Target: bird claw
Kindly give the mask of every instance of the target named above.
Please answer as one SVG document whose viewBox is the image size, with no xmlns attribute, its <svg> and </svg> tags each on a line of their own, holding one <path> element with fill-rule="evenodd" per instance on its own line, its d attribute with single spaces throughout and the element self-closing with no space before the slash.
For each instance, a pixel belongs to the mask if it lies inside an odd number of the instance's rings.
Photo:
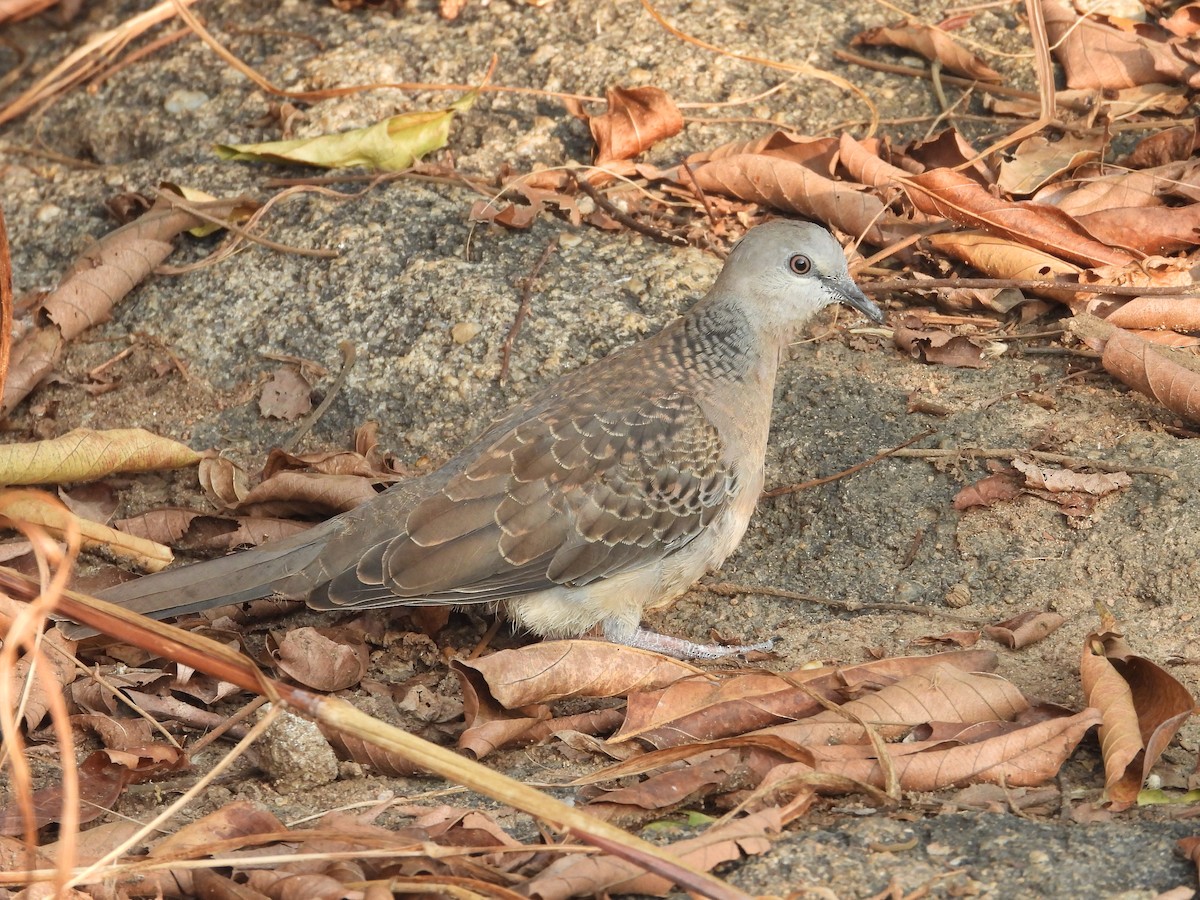
<svg viewBox="0 0 1200 900">
<path fill-rule="evenodd" d="M 753 651 L 772 652 L 776 638 L 751 644 L 739 645 L 703 644 L 659 633 L 640 627 L 629 628 L 625 625 L 605 626 L 605 638 L 611 642 L 658 653 L 680 659 L 717 659 L 729 656 L 746 654 Z"/>
</svg>

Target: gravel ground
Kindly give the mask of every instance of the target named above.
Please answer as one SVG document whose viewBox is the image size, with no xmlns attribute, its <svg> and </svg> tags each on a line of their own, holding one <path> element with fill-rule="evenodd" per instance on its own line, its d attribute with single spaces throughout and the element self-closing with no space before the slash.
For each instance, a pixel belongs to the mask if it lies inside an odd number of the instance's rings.
<svg viewBox="0 0 1200 900">
<path fill-rule="evenodd" d="M 337 249 L 338 259 L 322 260 L 255 248 L 183 277 L 153 277 L 122 303 L 114 320 L 71 348 L 59 380 L 10 420 L 9 441 L 82 427 L 144 427 L 254 464 L 293 427 L 259 417 L 256 389 L 278 365 L 265 354 L 291 354 L 337 368 L 339 341 L 356 342 L 360 363 L 304 447 L 342 447 L 356 424 L 377 419 L 383 444 L 409 462 L 445 460 L 474 432 L 549 379 L 658 328 L 705 291 L 720 266 L 715 256 L 544 218 L 526 233 L 470 227 L 466 216 L 476 196 L 456 186 L 402 180 L 343 203 L 314 193 L 291 199 L 270 217 L 270 238 L 283 244 Z M 1064 379 L 1075 370 L 1069 357 L 1009 354 L 980 371 L 924 367 L 873 338 L 842 335 L 798 346 L 779 386 L 767 484 L 784 484 L 836 472 L 931 427 L 937 431 L 923 446 L 1030 447 L 1175 469 L 1174 481 L 1135 474 L 1132 488 L 1106 499 L 1089 519 L 1074 523 L 1036 497 L 961 515 L 949 505 L 958 488 L 984 474 L 981 464 L 938 466 L 919 459 L 890 459 L 843 480 L 765 503 L 721 579 L 780 587 L 838 600 L 899 601 L 942 609 L 951 586 L 966 584 L 972 603 L 957 612 L 990 622 L 1030 608 L 1055 608 L 1068 623 L 1051 638 L 1022 652 L 1001 651 L 1001 672 L 1028 693 L 1068 706 L 1081 703 L 1077 669 L 1082 637 L 1094 628 L 1097 600 L 1116 612 L 1136 650 L 1156 660 L 1200 658 L 1194 615 L 1200 590 L 1200 445 L 1173 435 L 1168 414 L 1102 376 Z M 601 96 L 609 84 L 656 84 L 682 103 L 708 103 L 758 95 L 786 77 L 776 71 L 721 57 L 669 38 L 637 2 L 470 5 L 457 22 L 443 22 L 428 3 L 408 3 L 398 12 L 339 12 L 326 4 L 287 2 L 267 10 L 249 1 L 198 6 L 231 49 L 277 84 L 310 89 L 378 81 L 474 83 L 497 54 L 496 83 Z M 272 100 L 195 40 L 184 39 L 90 90 L 76 88 L 39 115 L 0 127 L 0 175 L 18 293 L 50 287 L 69 260 L 112 226 L 103 204 L 111 195 L 171 181 L 224 196 L 260 192 L 275 168 L 215 163 L 210 144 L 268 139 L 275 133 L 257 123 Z M 1129 812 L 1099 824 L 1076 825 L 1070 811 L 1099 798 L 1095 748 L 1085 744 L 1073 762 L 1072 793 L 1052 816 L 949 812 L 863 818 L 828 809 L 728 876 L 749 891 L 782 894 L 803 885 L 828 887 L 841 897 L 867 897 L 896 880 L 907 892 L 927 884 L 932 896 L 1147 896 L 1195 880 L 1171 846 L 1191 829 L 1154 810 Z M 837 65 L 830 54 L 858 30 L 890 20 L 885 6 L 858 0 L 835 6 L 767 0 L 759 3 L 699 2 L 662 10 L 680 28 L 738 53 L 812 63 L 851 80 L 879 102 L 885 132 L 899 139 L 926 130 L 938 106 L 926 84 Z M 706 641 L 712 628 L 736 640 L 781 634 L 779 666 L 909 653 L 917 637 L 949 629 L 936 620 L 889 612 L 842 612 L 755 594 L 734 601 L 697 590 L 649 622 L 658 630 Z M 455 128 L 450 142 L 458 169 L 483 175 L 589 159 L 588 129 L 550 98 L 488 93 Z M 747 106 L 684 109 L 700 120 L 650 153 L 652 162 L 766 132 L 765 118 L 809 135 L 860 127 L 867 110 L 849 94 L 821 80 L 799 79 Z M 27 85 L 95 29 L 113 27 L 143 4 L 102 0 L 62 31 L 37 20 L 9 30 L 31 59 L 17 86 Z M 382 91 L 313 104 L 299 125 L 302 135 L 367 124 L 396 111 L 442 105 L 455 94 Z M 291 795 L 247 781 L 245 791 L 290 814 L 376 795 L 384 779 L 364 778 Z M 126 346 L 134 334 L 150 334 L 188 363 L 189 380 L 154 373 L 163 351 L 144 340 L 115 368 L 119 389 L 93 397 L 79 387 L 84 373 Z M 521 281 L 549 244 L 556 248 L 540 275 L 506 386 L 496 383 L 502 345 L 521 295 Z M 145 478 L 127 496 L 128 511 L 196 498 L 192 475 Z M 979 14 L 966 37 L 1021 51 L 1028 36 L 1008 7 Z M 1199 733 L 1188 725 L 1163 767 L 1167 784 L 1180 784 L 1193 764 Z M 1031 85 L 1026 59 L 993 60 L 1013 85 Z M 914 393 L 950 410 L 939 419 L 906 411 Z M 170 262 L 201 256 L 211 243 L 188 240 Z M 996 124 L 982 117 L 960 121 L 965 132 L 985 136 Z M 1172 671 L 1194 692 L 1197 671 L 1183 666 Z M 463 344 L 450 333 L 461 322 L 479 331 Z M 935 23 L 945 8 L 921 3 L 920 18 Z M 1030 389 L 1053 399 L 1050 409 L 1028 398 Z M 911 850 L 872 851 L 914 839 Z M 0 46 L 0 68 L 12 61 L 12 50 Z"/>
</svg>

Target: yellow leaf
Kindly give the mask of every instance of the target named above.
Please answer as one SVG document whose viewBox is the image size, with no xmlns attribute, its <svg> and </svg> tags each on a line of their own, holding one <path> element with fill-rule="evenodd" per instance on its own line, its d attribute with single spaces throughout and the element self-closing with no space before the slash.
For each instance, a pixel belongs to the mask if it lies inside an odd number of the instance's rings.
<svg viewBox="0 0 1200 900">
<path fill-rule="evenodd" d="M 156 572 L 165 568 L 174 560 L 170 548 L 150 540 L 123 533 L 100 523 L 78 517 L 53 497 L 38 490 L 0 491 L 0 521 L 38 525 L 57 537 L 63 538 L 73 525 L 78 528 L 84 548 L 107 547 L 113 554 L 127 559 L 145 571 Z"/>
<path fill-rule="evenodd" d="M 442 110 L 409 113 L 395 116 L 365 128 L 311 138 L 253 144 L 215 145 L 215 151 L 221 159 L 280 162 L 334 168 L 361 166 L 379 171 L 398 171 L 408 168 L 424 156 L 446 145 L 451 122 L 456 113 L 470 108 L 479 94 L 473 91 Z"/>
<path fill-rule="evenodd" d="M 74 482 L 95 480 L 110 474 L 181 468 L 195 464 L 202 458 L 201 454 L 178 442 L 157 436 L 142 429 L 121 429 L 102 431 L 77 429 L 54 439 L 31 443 L 0 446 L 0 485 L 19 485 Z"/>
</svg>

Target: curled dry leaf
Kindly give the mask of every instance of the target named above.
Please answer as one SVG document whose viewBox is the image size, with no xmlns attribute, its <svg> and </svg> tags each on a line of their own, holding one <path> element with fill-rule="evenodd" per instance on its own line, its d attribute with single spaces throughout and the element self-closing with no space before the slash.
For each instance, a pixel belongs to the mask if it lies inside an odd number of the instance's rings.
<svg viewBox="0 0 1200 900">
<path fill-rule="evenodd" d="M 1126 384 L 1158 402 L 1175 414 L 1194 422 L 1200 423 L 1200 373 L 1185 367 L 1167 355 L 1172 352 L 1118 328 L 1105 344 L 1102 360 L 1105 370 Z"/>
<path fill-rule="evenodd" d="M 1053 255 L 1015 241 L 980 232 L 949 232 L 929 236 L 926 240 L 936 251 L 950 255 L 970 265 L 992 278 L 1052 281 L 1060 277 L 1075 281 L 1084 269 Z M 1029 293 L 1068 304 L 1091 295 L 1069 290 L 1057 290 L 1052 287 L 1035 289 Z"/>
<path fill-rule="evenodd" d="M 997 472 L 961 489 L 955 496 L 952 502 L 953 509 L 961 511 L 973 508 L 985 508 L 1014 499 L 1024 493 L 1024 481 L 1014 470 Z"/>
<path fill-rule="evenodd" d="M 1136 297 L 1117 307 L 1105 318 L 1109 323 L 1125 330 L 1138 331 L 1166 328 L 1179 332 L 1200 332 L 1200 297 Z M 1163 340 L 1172 342 L 1182 338 L 1182 346 L 1194 345 L 1194 339 L 1179 334 L 1165 333 Z"/>
<path fill-rule="evenodd" d="M 200 461 L 198 469 L 198 478 L 201 488 L 210 502 L 219 509 L 232 509 L 237 507 L 249 492 L 248 480 L 245 472 L 235 462 L 223 457 L 207 456 Z"/>
<path fill-rule="evenodd" d="M 826 142 L 817 142 L 779 130 L 761 140 L 749 143 L 739 142 L 688 158 L 688 168 L 681 167 L 677 176 L 682 184 L 773 207 L 827 223 L 848 234 L 861 235 L 866 242 L 877 245 L 889 244 L 887 227 L 892 224 L 883 202 L 872 193 L 853 183 L 834 180 L 829 171 L 831 146 Z"/>
<path fill-rule="evenodd" d="M 968 176 L 948 168 L 933 169 L 915 176 L 886 163 L 850 136 L 844 134 L 841 139 L 841 160 L 854 175 L 869 184 L 882 188 L 898 183 L 918 211 L 927 215 L 942 217 L 958 224 L 982 229 L 991 234 L 1044 250 L 1056 256 L 1085 265 L 1113 264 L 1122 265 L 1135 261 L 1134 255 L 1096 240 L 1073 218 L 1054 207 L 1027 201 L 1013 202 L 997 198 Z"/>
<path fill-rule="evenodd" d="M 1132 483 L 1132 477 L 1126 472 L 1081 473 L 1068 469 L 1043 466 L 1031 461 L 1018 458 L 1012 461 L 1012 467 L 1024 474 L 1026 486 L 1055 493 L 1070 492 L 1078 492 L 1101 496 L 1130 487 Z"/>
<path fill-rule="evenodd" d="M 913 21 L 909 21 L 893 26 L 872 28 L 858 34 L 851 41 L 851 45 L 895 46 L 911 50 L 932 61 L 939 61 L 947 70 L 967 78 L 990 82 L 1002 81 L 1001 75 L 953 39 L 951 35 L 941 28 Z"/>
<path fill-rule="evenodd" d="M 123 533 L 106 525 L 78 517 L 53 496 L 40 491 L 26 490 L 0 491 L 0 519 L 39 525 L 57 536 L 65 535 L 73 528 L 78 528 L 84 547 L 102 547 L 149 572 L 156 572 L 166 567 L 174 559 L 170 549 L 160 544 Z"/>
<path fill-rule="evenodd" d="M 1062 615 L 1052 612 L 1029 611 L 992 626 L 985 626 L 984 631 L 987 636 L 1011 649 L 1021 649 L 1043 639 L 1061 627 L 1066 621 Z"/>
<path fill-rule="evenodd" d="M 540 900 L 567 900 L 572 897 L 629 894 L 663 896 L 671 891 L 672 884 L 663 877 L 646 873 L 634 864 L 606 855 L 571 854 L 558 859 L 524 885 L 522 893 Z M 768 851 L 785 823 L 779 809 L 768 809 L 711 827 L 699 836 L 670 844 L 672 854 L 694 868 L 708 871 L 723 863 Z"/>
<path fill-rule="evenodd" d="M 164 201 L 136 220 L 111 232 L 89 247 L 64 273 L 58 286 L 42 300 L 41 317 L 44 322 L 26 332 L 14 349 L 0 407 L 0 415 L 7 415 L 55 368 L 67 342 L 92 326 L 104 323 L 111 318 L 112 307 L 153 271 L 173 251 L 172 239 L 180 233 L 203 223 L 192 214 L 176 209 Z M 218 217 L 223 214 L 221 209 L 208 210 Z M 231 211 L 237 204 L 231 201 L 228 206 Z"/>
<path fill-rule="evenodd" d="M 241 501 L 240 509 L 257 516 L 319 515 L 332 515 L 347 511 L 378 495 L 373 486 L 375 479 L 349 475 L 328 475 L 306 472 L 282 471 L 252 488 Z"/>
<path fill-rule="evenodd" d="M 1136 801 L 1139 790 L 1166 746 L 1195 709 L 1195 701 L 1187 689 L 1165 670 L 1150 660 L 1134 654 L 1120 633 L 1113 631 L 1091 633 L 1084 642 L 1080 673 L 1087 702 L 1101 711 L 1102 719 L 1099 735 L 1105 767 L 1107 795 L 1115 810 L 1126 809 Z"/>
<path fill-rule="evenodd" d="M 1015 460 L 1011 468 L 1004 468 L 960 490 L 953 500 L 953 507 L 959 511 L 977 507 L 988 507 L 1029 494 L 1056 504 L 1064 515 L 1071 517 L 1089 516 L 1094 512 L 1099 498 L 1115 491 L 1129 487 L 1132 483 L 1130 476 L 1124 472 L 1087 474 L 1064 469 L 1044 467 L 1026 460 Z"/>
<path fill-rule="evenodd" d="M 1013 196 L 1027 196 L 1033 194 L 1046 183 L 1059 178 L 1100 157 L 1104 142 L 1101 135 L 1074 136 L 1065 134 L 1061 139 L 1052 142 L 1041 133 L 1024 140 L 1016 149 L 1012 159 L 1002 161 L 997 183 L 1004 192 Z"/>
<path fill-rule="evenodd" d="M 1134 170 L 1111 172 L 1107 167 L 1089 166 L 1077 171 L 1075 179 L 1047 186 L 1034 197 L 1039 202 L 1051 204 L 1073 216 L 1082 216 L 1099 212 L 1164 206 L 1169 203 L 1188 203 L 1200 198 L 1194 184 L 1200 176 L 1200 160 L 1187 160 Z"/>
<path fill-rule="evenodd" d="M 661 89 L 652 85 L 638 88 L 611 87 L 606 90 L 607 110 L 601 115 L 588 117 L 588 123 L 597 147 L 596 165 L 601 166 L 613 160 L 630 159 L 650 148 L 654 143 L 673 136 L 683 129 L 683 117 L 669 95 Z"/>
<path fill-rule="evenodd" d="M 1190 123 L 1171 127 L 1151 134 L 1139 141 L 1128 155 L 1121 161 L 1123 165 L 1135 170 L 1148 169 L 1172 163 L 1189 160 L 1193 153 L 1200 148 L 1200 120 L 1194 119 Z"/>
<path fill-rule="evenodd" d="M 369 663 L 369 654 L 365 645 L 359 642 L 348 642 L 343 635 L 338 635 L 334 630 L 304 627 L 287 631 L 270 650 L 272 658 L 279 669 L 301 684 L 325 692 L 343 690 L 359 683 L 366 674 Z"/>
<path fill-rule="evenodd" d="M 1166 40 L 1168 33 L 1151 25 L 1136 29 L 1117 28 L 1103 22 L 1103 17 L 1093 16 L 1079 17 L 1069 5 L 1058 0 L 1042 0 L 1050 46 L 1066 72 L 1068 88 L 1094 90 L 1122 89 L 1155 82 L 1180 82 L 1193 87 L 1200 85 L 1200 70 L 1176 43 Z"/>
<path fill-rule="evenodd" d="M 942 329 L 926 327 L 922 320 L 914 316 L 907 316 L 894 328 L 893 339 L 896 346 L 914 358 L 930 364 L 938 364 L 953 367 L 985 368 L 987 364 L 983 358 L 983 350 L 969 338 Z"/>
<path fill-rule="evenodd" d="M 694 666 L 653 653 L 606 642 L 582 640 L 542 641 L 516 650 L 505 650 L 477 660 L 457 660 L 451 666 L 462 678 L 464 671 L 477 672 L 485 681 L 493 698 L 504 707 L 509 709 L 571 697 L 609 697 L 623 695 L 636 690 L 650 690 L 702 672 Z"/>
<path fill-rule="evenodd" d="M 265 481 L 281 471 L 305 470 L 328 475 L 350 475 L 371 479 L 377 482 L 396 482 L 412 475 L 408 472 L 399 472 L 376 448 L 368 447 L 369 455 L 359 451 L 334 451 L 294 454 L 275 448 L 270 451 L 261 476 Z"/>
</svg>

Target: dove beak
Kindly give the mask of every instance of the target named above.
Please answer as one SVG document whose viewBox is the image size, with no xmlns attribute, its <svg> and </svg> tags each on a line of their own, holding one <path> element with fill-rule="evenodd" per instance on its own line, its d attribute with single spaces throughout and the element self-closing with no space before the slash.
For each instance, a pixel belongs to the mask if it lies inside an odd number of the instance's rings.
<svg viewBox="0 0 1200 900">
<path fill-rule="evenodd" d="M 870 300 L 849 277 L 829 281 L 827 286 L 832 294 L 834 302 L 839 302 L 861 313 L 876 324 L 882 324 L 884 320 L 884 313 L 874 302 Z"/>
</svg>

